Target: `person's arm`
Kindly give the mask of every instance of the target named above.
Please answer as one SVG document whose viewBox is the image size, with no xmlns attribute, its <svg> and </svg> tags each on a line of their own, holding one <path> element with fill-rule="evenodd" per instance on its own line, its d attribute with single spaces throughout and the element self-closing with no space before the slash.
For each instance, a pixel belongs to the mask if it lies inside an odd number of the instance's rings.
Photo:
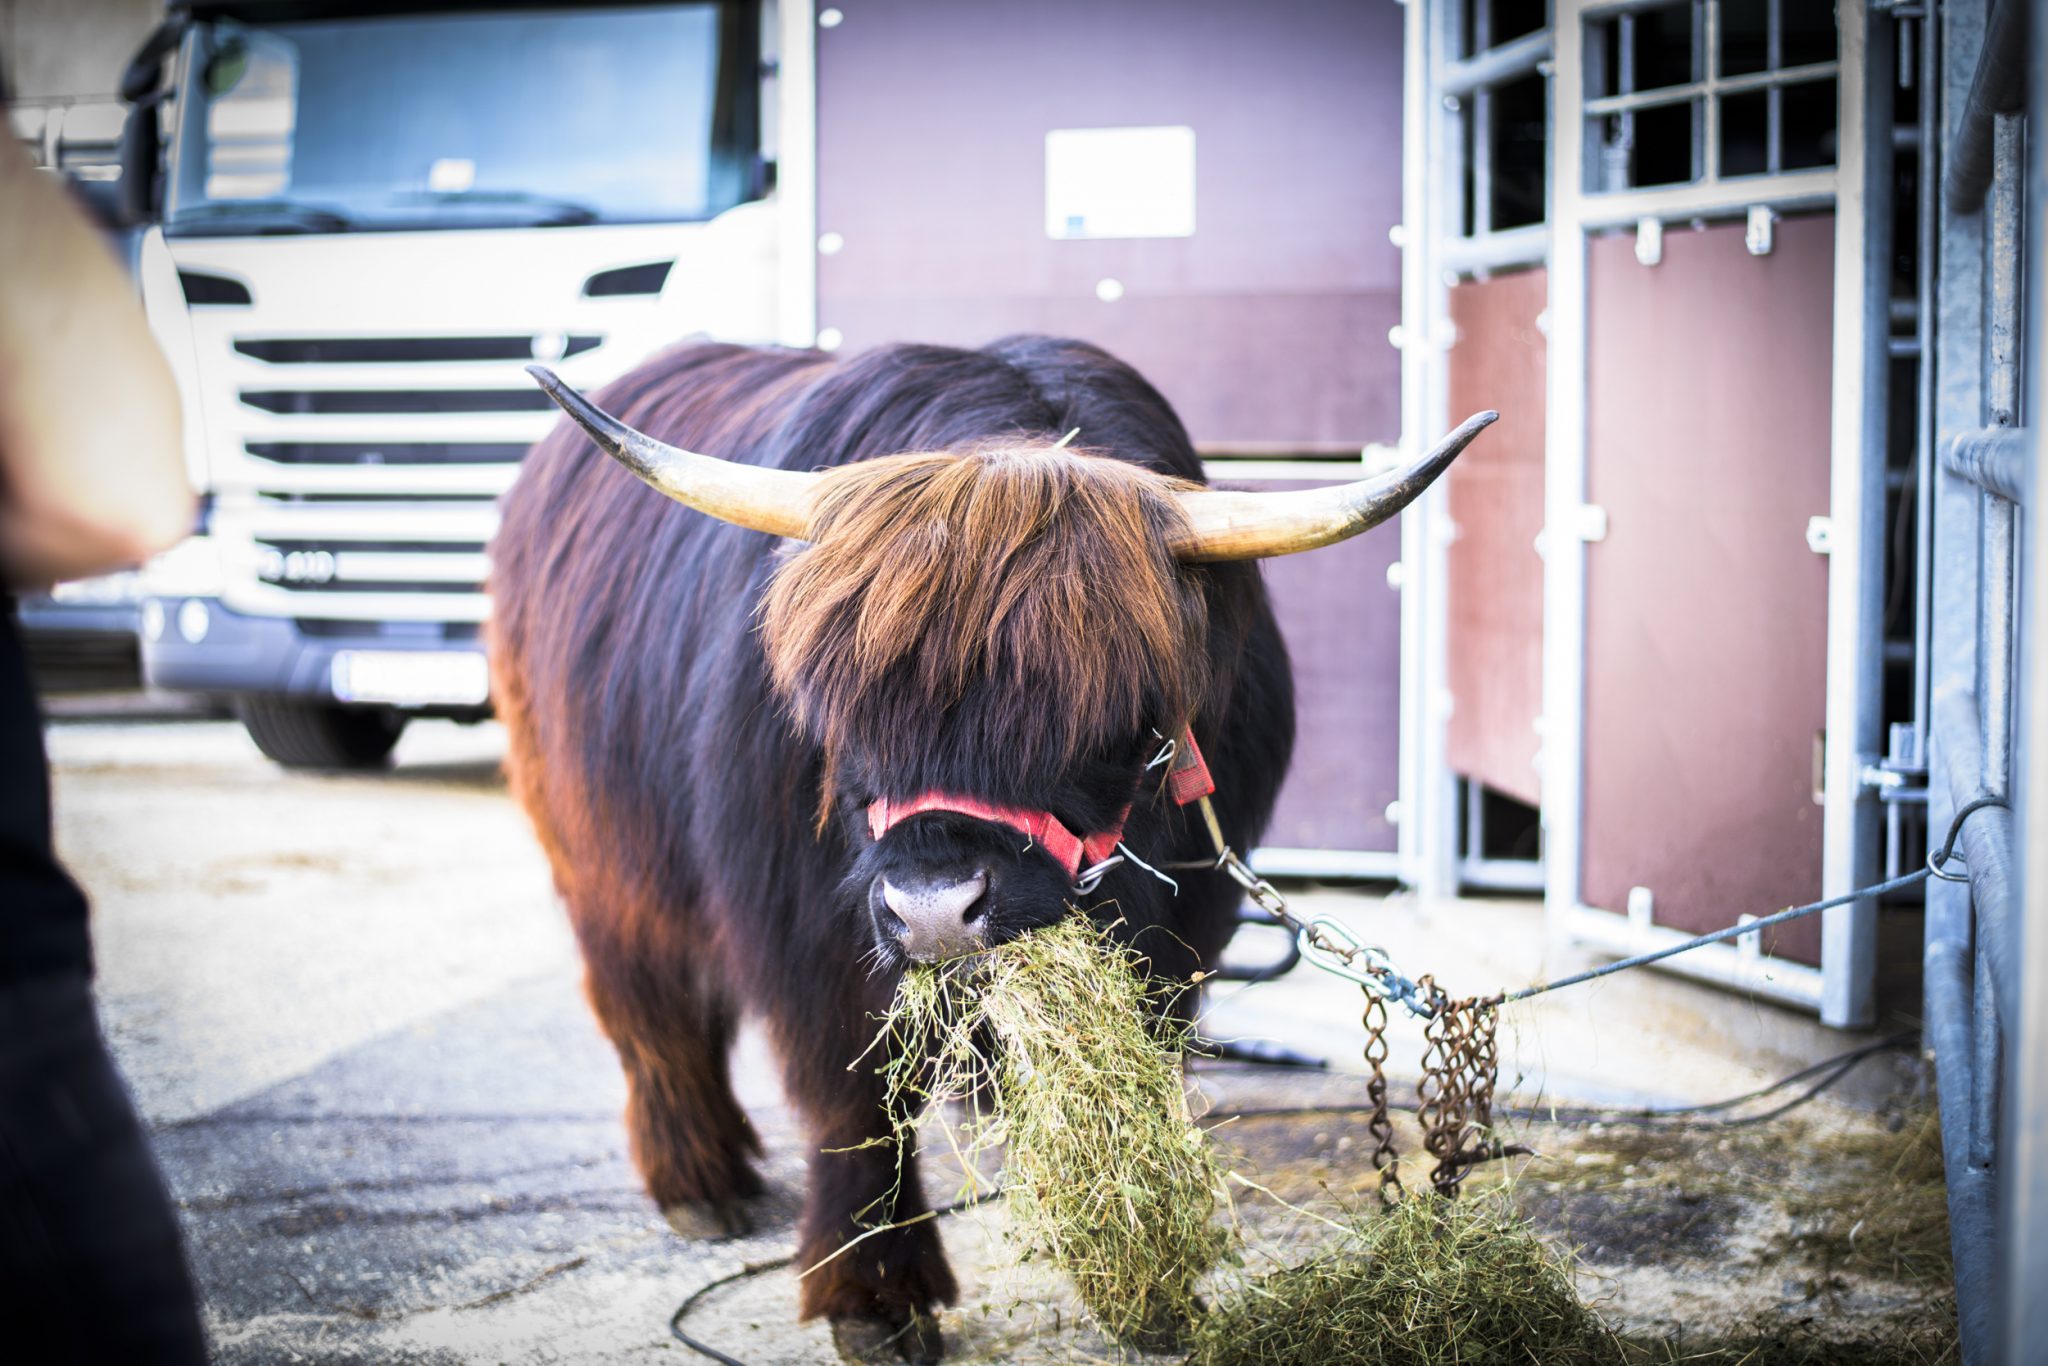
<svg viewBox="0 0 2048 1366">
<path fill-rule="evenodd" d="M 191 528 L 195 504 L 183 464 L 181 410 L 171 375 L 148 330 L 139 299 L 94 229 L 55 178 L 35 169 L 15 139 L 0 128 L 0 585 L 38 586 L 133 565 L 179 541 Z"/>
</svg>

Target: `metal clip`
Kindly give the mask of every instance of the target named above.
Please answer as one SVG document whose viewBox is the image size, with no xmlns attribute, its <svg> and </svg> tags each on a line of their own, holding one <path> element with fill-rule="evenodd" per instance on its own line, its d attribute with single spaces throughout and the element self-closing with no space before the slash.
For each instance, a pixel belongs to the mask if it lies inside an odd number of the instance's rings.
<svg viewBox="0 0 2048 1366">
<path fill-rule="evenodd" d="M 1263 912 L 1284 923 L 1300 924 L 1286 910 L 1285 900 L 1269 882 L 1255 873 L 1234 851 L 1225 848 L 1217 863 L 1246 893 Z"/>
<path fill-rule="evenodd" d="M 1348 927 L 1326 915 L 1304 925 L 1297 935 L 1297 945 L 1303 957 L 1317 968 L 1353 982 L 1381 1000 L 1396 1000 L 1419 1018 L 1432 1018 L 1436 1010 L 1422 995 L 1418 984 L 1401 974 L 1383 948 L 1362 944 Z"/>
<path fill-rule="evenodd" d="M 1391 965 L 1382 949 L 1361 944 L 1343 924 L 1326 917 L 1320 917 L 1301 928 L 1297 935 L 1297 944 L 1304 958 L 1319 969 L 1354 982 L 1381 999 L 1388 999 L 1391 995 L 1383 976 Z"/>
<path fill-rule="evenodd" d="M 1124 862 L 1124 858 L 1120 853 L 1109 857 L 1083 870 L 1078 876 L 1074 884 L 1074 889 L 1077 893 L 1084 894 L 1092 893 L 1108 873 Z"/>
</svg>

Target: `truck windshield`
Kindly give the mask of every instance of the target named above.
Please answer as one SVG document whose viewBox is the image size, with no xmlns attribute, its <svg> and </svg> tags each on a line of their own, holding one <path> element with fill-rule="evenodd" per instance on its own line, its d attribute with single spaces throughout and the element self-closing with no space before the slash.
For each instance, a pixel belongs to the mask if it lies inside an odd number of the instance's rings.
<svg viewBox="0 0 2048 1366">
<path fill-rule="evenodd" d="M 733 102 L 753 100 L 753 70 L 720 73 L 720 5 L 703 3 L 403 16 L 254 25 L 223 21 L 194 26 L 183 57 L 178 119 L 166 181 L 165 226 L 172 235 L 304 233 L 707 219 L 745 198 L 752 181 L 750 118 L 737 117 Z"/>
</svg>

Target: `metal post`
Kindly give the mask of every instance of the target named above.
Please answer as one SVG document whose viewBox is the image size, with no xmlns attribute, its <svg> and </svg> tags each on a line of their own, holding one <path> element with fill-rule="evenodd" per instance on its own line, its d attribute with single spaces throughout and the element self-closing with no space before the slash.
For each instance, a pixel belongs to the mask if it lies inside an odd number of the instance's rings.
<svg viewBox="0 0 2048 1366">
<path fill-rule="evenodd" d="M 1883 615 L 1892 199 L 1893 20 L 1886 14 L 1872 21 L 1861 0 L 1843 0 L 1837 11 L 1841 39 L 1838 189 L 1836 198 L 1833 435 L 1830 516 L 1834 534 L 1829 562 L 1827 751 L 1822 892 L 1832 897 L 1878 880 L 1882 839 L 1881 804 L 1861 776 L 1882 757 Z M 1874 1017 L 1877 906 L 1866 900 L 1823 912 L 1821 1020 L 1836 1027 L 1866 1027 Z"/>
<path fill-rule="evenodd" d="M 1945 193 L 1958 214 L 1975 214 L 1992 179 L 1995 160 L 1993 116 L 2017 111 L 2022 104 L 2028 34 L 2028 12 L 2033 0 L 1993 0 L 1986 18 L 1982 57 L 1974 66 L 1972 81 L 1951 136 Z"/>
<path fill-rule="evenodd" d="M 776 87 L 778 96 L 776 197 L 779 201 L 779 302 L 778 333 L 785 346 L 810 347 L 817 337 L 817 163 L 816 78 L 817 32 L 814 0 L 779 0 L 779 45 Z"/>
<path fill-rule="evenodd" d="M 2008 1052 L 1999 1207 L 2011 1223 L 1996 1272 L 2006 1290 L 2000 1324 L 2006 1361 L 2019 1361 L 2048 1341 L 2048 1298 L 2037 1291 L 2048 1282 L 2048 1074 L 2048 922 L 2048 779 L 2048 660 L 2040 651 L 2048 629 L 2048 536 L 2040 516 L 2043 404 L 2048 398 L 2048 219 L 2048 93 L 2048 55 L 2037 40 L 2030 54 L 2027 102 L 2031 129 L 2025 208 L 2028 294 L 2023 307 L 2030 360 L 2021 395 L 2030 440 L 2031 507 L 2020 565 L 2021 596 L 2025 612 L 2018 666 L 2018 718 L 2021 740 L 2013 775 L 2017 791 L 2016 832 L 2015 967 L 2022 985 L 2009 1007 L 2014 1043 Z"/>
<path fill-rule="evenodd" d="M 1443 602 L 1442 524 L 1446 517 L 1443 489 L 1434 487 L 1402 516 L 1401 693 L 1399 705 L 1404 739 L 1399 756 L 1400 819 L 1397 829 L 1400 877 L 1428 898 L 1448 896 L 1455 890 L 1455 806 L 1449 802 L 1443 707 L 1446 618 Z M 1432 81 L 1456 6 L 1418 0 L 1407 8 L 1404 39 L 1403 292 L 1401 333 L 1404 446 L 1415 448 L 1442 424 L 1444 401 L 1441 352 L 1436 345 L 1444 325 L 1445 304 L 1435 256 L 1443 234 L 1445 196 L 1461 182 L 1443 130 L 1450 121 Z"/>
<path fill-rule="evenodd" d="M 1925 1019 L 1939 1086 L 1961 1353 L 1966 1366 L 2008 1359 L 1999 1352 L 1996 1281 L 2002 1220 L 1994 1214 L 1997 1144 L 1984 1127 L 1985 1103 L 1996 1099 L 1997 1080 L 1979 1070 L 1997 1052 L 1981 1026 L 1987 1017 L 1996 1025 L 2002 923 L 1986 908 L 2005 899 L 2009 883 L 1996 810 L 1983 810 L 1965 824 L 1963 839 L 1970 883 L 1930 882 L 1927 895 Z M 1932 502 L 1928 685 L 1929 838 L 1941 836 L 1959 805 L 1980 791 L 1984 755 L 1979 711 L 1981 494 L 1944 460 L 1922 491 Z M 1986 412 L 1986 302 L 1998 258 L 1988 248 L 1986 215 L 1961 211 L 1954 196 L 1943 194 L 1938 210 L 1940 268 L 1922 313 L 1935 309 L 1934 431 L 1937 437 L 1981 428 Z M 1941 129 L 1935 146 L 1952 148 L 1985 43 L 1986 0 L 1945 0 L 1940 9 L 1939 82 L 1922 96 L 1939 101 Z M 1990 972 L 1979 974 L 1978 958 L 1987 960 Z"/>
<path fill-rule="evenodd" d="M 1557 0 L 1550 211 L 1552 243 L 1547 312 L 1547 417 L 1545 439 L 1543 714 L 1542 776 L 1546 930 L 1553 942 L 1567 939 L 1580 896 L 1585 644 L 1585 548 L 1575 531 L 1586 488 L 1587 322 L 1587 243 L 1582 217 L 1587 156 L 1605 157 L 1584 118 L 1586 26 L 1574 0 Z M 1624 54 L 1601 54 L 1604 59 L 1627 60 Z"/>
<path fill-rule="evenodd" d="M 2012 503 L 1987 490 L 1979 495 L 1981 519 L 1979 633 L 1976 688 L 1983 731 L 1982 782 L 1987 793 L 2008 797 L 2011 787 L 2012 695 L 2015 521 Z M 1990 303 L 1988 336 L 1987 415 L 1993 426 L 2012 427 L 2019 421 L 2022 164 L 2024 130 L 2020 115 L 2000 114 L 1995 117 L 1992 185 L 1989 208 Z"/>
<path fill-rule="evenodd" d="M 1918 762 L 1924 767 L 1927 759 L 1932 597 L 1936 355 L 1934 329 L 1938 312 L 1935 285 L 1940 258 L 1938 196 L 1941 139 L 1938 121 L 1941 99 L 1939 22 L 1934 0 L 1928 0 L 1921 27 L 1919 83 L 1917 232 L 1918 236 L 1916 335 L 1918 347 L 1915 472 L 1914 699 L 1912 712 Z"/>
</svg>

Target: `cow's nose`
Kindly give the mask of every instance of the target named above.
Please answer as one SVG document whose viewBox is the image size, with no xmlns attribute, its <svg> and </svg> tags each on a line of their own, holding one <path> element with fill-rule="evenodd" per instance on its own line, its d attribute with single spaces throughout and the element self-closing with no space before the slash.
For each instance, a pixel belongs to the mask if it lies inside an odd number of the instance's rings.
<svg viewBox="0 0 2048 1366">
<path fill-rule="evenodd" d="M 881 884 L 882 902 L 901 928 L 890 925 L 905 952 L 914 960 L 932 962 L 976 951 L 985 946 L 980 918 L 988 881 L 986 871 L 978 871 L 966 879 L 895 883 L 885 877 Z"/>
</svg>

